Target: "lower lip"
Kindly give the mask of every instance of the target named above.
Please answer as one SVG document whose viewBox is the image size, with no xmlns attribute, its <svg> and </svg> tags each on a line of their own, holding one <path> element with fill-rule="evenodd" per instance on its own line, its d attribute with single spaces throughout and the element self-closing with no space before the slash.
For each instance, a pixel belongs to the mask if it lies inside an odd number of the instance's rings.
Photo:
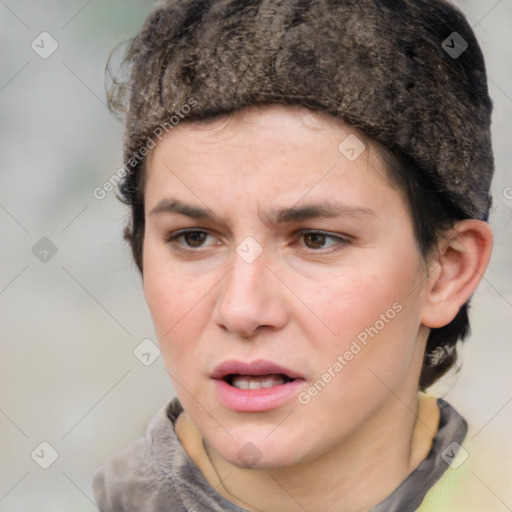
<svg viewBox="0 0 512 512">
<path fill-rule="evenodd" d="M 298 394 L 300 388 L 304 384 L 304 379 L 296 379 L 287 383 L 269 388 L 262 388 L 249 390 L 233 387 L 223 380 L 220 379 L 215 382 L 216 391 L 220 401 L 225 407 L 236 412 L 262 412 L 271 410 L 279 407 Z"/>
</svg>

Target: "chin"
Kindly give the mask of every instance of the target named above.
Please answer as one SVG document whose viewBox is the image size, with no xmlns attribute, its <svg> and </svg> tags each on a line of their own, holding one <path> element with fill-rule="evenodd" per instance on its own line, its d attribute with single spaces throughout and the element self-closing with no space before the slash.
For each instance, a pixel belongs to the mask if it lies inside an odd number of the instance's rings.
<svg viewBox="0 0 512 512">
<path fill-rule="evenodd" d="M 236 441 L 231 440 L 229 443 L 218 446 L 214 443 L 213 446 L 220 456 L 231 464 L 244 469 L 277 469 L 289 467 L 299 463 L 305 458 L 304 447 L 297 443 L 292 436 L 287 433 L 281 436 L 277 436 L 273 439 L 265 438 L 268 434 L 268 429 L 264 434 L 239 436 L 238 434 Z M 301 450 L 297 451 L 297 446 L 301 446 Z"/>
</svg>

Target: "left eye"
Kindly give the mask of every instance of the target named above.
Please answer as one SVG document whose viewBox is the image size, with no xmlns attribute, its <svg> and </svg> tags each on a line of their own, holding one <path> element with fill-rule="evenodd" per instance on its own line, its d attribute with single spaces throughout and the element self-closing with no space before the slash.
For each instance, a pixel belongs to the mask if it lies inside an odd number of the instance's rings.
<svg viewBox="0 0 512 512">
<path fill-rule="evenodd" d="M 344 239 L 324 232 L 310 231 L 303 231 L 298 234 L 304 239 L 306 247 L 313 250 L 326 248 L 324 245 L 329 238 L 335 242 L 327 247 L 331 247 L 337 244 L 344 244 L 348 242 Z"/>
<path fill-rule="evenodd" d="M 206 238 L 209 234 L 207 232 L 198 230 L 191 230 L 189 231 L 179 231 L 175 233 L 171 233 L 166 239 L 167 243 L 177 240 L 183 237 L 187 244 L 187 247 L 193 248 L 196 247 L 200 247 Z"/>
</svg>

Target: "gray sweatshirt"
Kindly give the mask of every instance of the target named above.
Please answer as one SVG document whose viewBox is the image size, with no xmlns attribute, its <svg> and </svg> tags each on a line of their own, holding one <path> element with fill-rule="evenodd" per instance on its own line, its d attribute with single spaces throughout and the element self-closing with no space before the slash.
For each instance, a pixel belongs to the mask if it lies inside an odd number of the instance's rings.
<svg viewBox="0 0 512 512">
<path fill-rule="evenodd" d="M 101 512 L 246 512 L 217 493 L 206 480 L 197 466 L 186 453 L 174 430 L 176 419 L 183 410 L 176 397 L 155 416 L 148 427 L 146 437 L 140 439 L 106 462 L 94 475 L 92 485 L 95 498 Z M 439 398 L 437 402 L 440 409 L 440 423 L 430 453 L 397 489 L 369 512 L 413 512 L 419 507 L 427 492 L 443 474 L 448 465 L 440 455 L 453 443 L 461 444 L 467 433 L 467 422 L 446 402 Z M 449 451 L 453 457 L 453 447 Z"/>
</svg>

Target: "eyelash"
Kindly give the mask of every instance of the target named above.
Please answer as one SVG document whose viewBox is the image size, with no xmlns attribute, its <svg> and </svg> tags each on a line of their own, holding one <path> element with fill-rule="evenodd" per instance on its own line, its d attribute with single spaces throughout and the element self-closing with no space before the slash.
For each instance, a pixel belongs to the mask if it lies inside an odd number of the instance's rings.
<svg viewBox="0 0 512 512">
<path fill-rule="evenodd" d="M 176 240 L 190 233 L 204 233 L 209 236 L 208 231 L 196 229 L 184 229 L 168 234 L 165 239 L 165 243 L 173 246 L 174 250 L 184 253 L 197 253 L 203 247 L 191 248 L 185 248 L 177 243 Z M 303 229 L 296 232 L 297 235 L 302 236 L 306 234 L 322 235 L 326 237 L 338 241 L 338 249 L 332 249 L 328 252 L 323 249 L 312 249 L 306 247 L 306 251 L 310 251 L 313 253 L 320 253 L 329 254 L 351 243 L 351 240 L 347 237 L 342 237 L 330 234 L 324 231 Z"/>
</svg>

